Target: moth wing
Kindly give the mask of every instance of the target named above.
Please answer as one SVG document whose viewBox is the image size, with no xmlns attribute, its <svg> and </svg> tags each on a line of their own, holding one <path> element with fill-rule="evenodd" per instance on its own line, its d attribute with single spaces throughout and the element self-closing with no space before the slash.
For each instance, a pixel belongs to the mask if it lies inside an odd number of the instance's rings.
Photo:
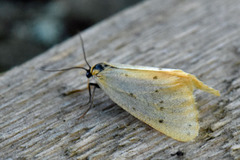
<svg viewBox="0 0 240 160">
<path fill-rule="evenodd" d="M 195 76 L 186 73 L 180 70 L 152 70 L 127 67 L 129 68 L 121 68 L 118 66 L 115 68 L 108 68 L 99 73 L 95 79 L 100 86 L 111 99 L 129 113 L 161 132 L 179 141 L 189 141 L 194 139 L 198 134 L 199 129 L 198 118 L 198 112 L 195 106 L 195 102 L 193 94 L 193 91 L 196 86 L 195 81 L 199 81 L 198 85 L 200 86 L 204 85 L 201 81 L 197 80 Z"/>
</svg>

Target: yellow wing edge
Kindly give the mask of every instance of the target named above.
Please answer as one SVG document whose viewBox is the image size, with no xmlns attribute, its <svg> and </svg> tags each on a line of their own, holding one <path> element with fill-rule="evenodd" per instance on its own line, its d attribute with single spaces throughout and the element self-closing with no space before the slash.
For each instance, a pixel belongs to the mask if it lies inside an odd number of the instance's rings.
<svg viewBox="0 0 240 160">
<path fill-rule="evenodd" d="M 207 92 L 216 96 L 220 96 L 220 92 L 217 90 L 210 87 L 206 85 L 201 81 L 197 79 L 194 75 L 189 74 L 189 76 L 190 76 L 195 87 L 196 88 L 201 90 Z"/>
</svg>

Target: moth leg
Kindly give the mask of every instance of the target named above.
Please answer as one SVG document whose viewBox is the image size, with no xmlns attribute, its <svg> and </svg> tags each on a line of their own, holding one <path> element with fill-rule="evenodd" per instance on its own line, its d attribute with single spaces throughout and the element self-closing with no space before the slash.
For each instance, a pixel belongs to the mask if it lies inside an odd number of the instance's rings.
<svg viewBox="0 0 240 160">
<path fill-rule="evenodd" d="M 92 108 L 93 104 L 93 100 L 95 93 L 96 88 L 100 88 L 99 87 L 97 84 L 93 83 L 89 83 L 89 88 L 90 102 L 89 101 L 90 104 L 88 108 L 79 118 L 80 119 L 84 117 L 88 111 Z M 91 90 L 90 86 L 94 86 L 92 94 L 91 95 Z"/>
<path fill-rule="evenodd" d="M 66 93 L 63 93 L 64 96 L 68 96 L 75 93 L 84 91 L 84 89 L 76 89 L 78 90 L 73 90 Z"/>
<path fill-rule="evenodd" d="M 94 86 L 95 88 L 100 88 L 98 84 L 95 83 L 88 83 L 88 91 L 89 91 L 89 101 L 86 104 L 83 105 L 84 106 L 88 105 L 92 101 L 92 98 L 91 98 L 92 97 L 92 94 L 91 94 L 91 86 Z M 94 89 L 95 90 L 95 89 Z M 94 92 L 95 92 L 95 91 Z"/>
<path fill-rule="evenodd" d="M 89 93 L 89 100 L 86 104 L 82 105 L 84 106 L 88 105 L 91 101 L 91 95 L 92 97 L 91 93 L 91 89 L 90 86 L 95 86 L 96 88 L 100 88 L 98 84 L 94 83 L 88 83 L 88 88 L 87 86 Z M 68 96 L 75 93 L 84 91 L 86 89 L 76 89 L 78 90 L 73 90 L 63 94 L 64 96 Z"/>
</svg>

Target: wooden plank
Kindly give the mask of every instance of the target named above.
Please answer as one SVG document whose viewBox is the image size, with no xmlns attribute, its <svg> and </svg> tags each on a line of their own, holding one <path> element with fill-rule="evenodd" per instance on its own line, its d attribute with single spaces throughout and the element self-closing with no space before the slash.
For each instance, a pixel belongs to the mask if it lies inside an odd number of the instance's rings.
<svg viewBox="0 0 240 160">
<path fill-rule="evenodd" d="M 182 143 L 165 136 L 132 116 L 111 101 L 101 90 L 97 90 L 94 102 L 94 106 L 83 119 L 78 120 L 81 114 L 86 110 L 87 106 L 83 106 L 88 100 L 88 92 L 86 88 L 87 81 L 84 72 L 76 70 L 65 72 L 48 73 L 38 69 L 42 67 L 53 68 L 63 68 L 75 65 L 85 65 L 78 36 L 72 38 L 20 66 L 16 67 L 2 75 L 0 81 L 0 159 L 124 159 L 240 159 L 240 106 L 240 23 L 239 19 L 240 13 L 240 0 L 209 0 L 193 1 L 187 0 L 183 1 L 175 0 L 149 0 L 126 10 L 88 29 L 82 33 L 86 48 L 88 61 L 91 65 L 102 61 L 170 68 L 178 68 L 195 75 L 205 83 L 221 91 L 221 97 L 216 97 L 200 91 L 195 91 L 201 129 L 199 136 L 192 142 Z M 84 91 L 65 97 L 64 93 L 75 89 L 84 89 Z"/>
</svg>

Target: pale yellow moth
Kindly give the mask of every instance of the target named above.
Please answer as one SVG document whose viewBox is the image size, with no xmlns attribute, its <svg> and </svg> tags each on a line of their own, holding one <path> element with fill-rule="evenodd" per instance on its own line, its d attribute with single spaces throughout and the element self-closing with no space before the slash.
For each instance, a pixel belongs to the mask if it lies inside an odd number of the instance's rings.
<svg viewBox="0 0 240 160">
<path fill-rule="evenodd" d="M 99 63 L 91 67 L 86 60 L 82 38 L 81 37 L 82 47 L 83 45 L 84 58 L 89 68 L 88 69 L 81 67 L 73 67 L 61 70 L 67 70 L 75 68 L 85 69 L 87 78 L 92 78 L 98 83 L 96 84 L 88 83 L 90 97 L 91 103 L 93 99 L 95 88 L 99 86 L 114 102 L 132 115 L 164 134 L 176 140 L 185 142 L 193 140 L 197 136 L 199 131 L 198 114 L 195 104 L 195 99 L 193 93 L 194 89 L 199 89 L 217 96 L 220 96 L 220 92 L 206 85 L 195 77 L 195 76 L 178 69 L 161 69 L 152 67 L 136 66 L 121 64 L 105 63 Z M 91 84 L 95 86 L 92 97 L 90 88 Z M 92 102 L 90 106 L 92 106 Z"/>
</svg>

